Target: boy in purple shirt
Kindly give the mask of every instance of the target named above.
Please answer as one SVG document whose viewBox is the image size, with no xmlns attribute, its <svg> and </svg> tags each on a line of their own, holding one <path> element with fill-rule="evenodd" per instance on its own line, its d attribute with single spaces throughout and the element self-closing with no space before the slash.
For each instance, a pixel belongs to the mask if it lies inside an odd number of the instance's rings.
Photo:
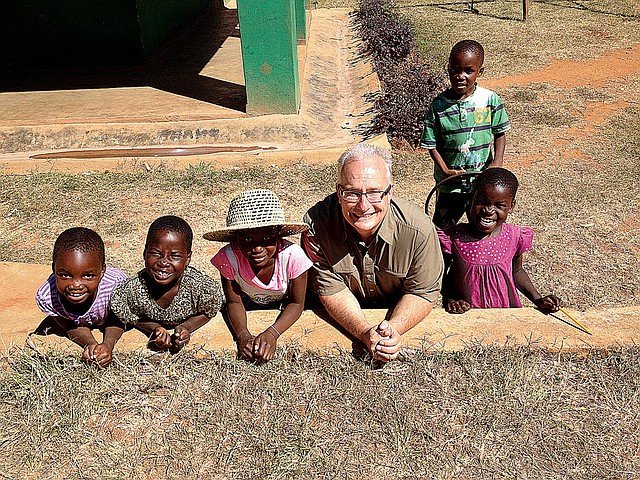
<svg viewBox="0 0 640 480">
<path fill-rule="evenodd" d="M 76 227 L 67 230 L 60 234 L 55 243 L 53 253 L 52 274 L 36 293 L 36 301 L 40 309 L 48 315 L 47 320 L 52 321 L 63 330 L 65 335 L 84 349 L 82 359 L 88 362 L 94 362 L 104 367 L 111 363 L 114 345 L 123 333 L 123 326 L 110 311 L 110 296 L 115 287 L 127 279 L 127 274 L 115 268 L 106 267 L 104 243 L 99 235 L 89 228 Z M 98 328 L 103 334 L 102 343 L 98 343 L 91 331 Z"/>
</svg>

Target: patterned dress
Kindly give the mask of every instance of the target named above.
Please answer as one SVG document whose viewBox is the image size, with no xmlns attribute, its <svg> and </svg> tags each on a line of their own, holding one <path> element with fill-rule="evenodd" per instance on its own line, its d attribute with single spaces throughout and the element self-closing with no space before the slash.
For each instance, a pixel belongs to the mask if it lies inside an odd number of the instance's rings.
<svg viewBox="0 0 640 480">
<path fill-rule="evenodd" d="M 529 228 L 516 226 L 504 223 L 499 235 L 493 238 L 476 239 L 466 234 L 463 224 L 459 224 L 438 232 L 444 255 L 452 255 L 452 263 L 448 273 L 451 292 L 446 292 L 451 298 L 465 300 L 474 308 L 499 308 L 522 307 L 513 278 L 513 258 L 532 249 L 533 231 Z"/>
<path fill-rule="evenodd" d="M 188 266 L 180 280 L 179 290 L 167 308 L 160 307 L 150 294 L 144 269 L 130 278 L 113 292 L 111 299 L 111 307 L 114 314 L 125 324 L 135 324 L 139 322 L 152 321 L 168 327 L 174 327 L 182 323 L 192 316 L 203 314 L 210 319 L 215 316 L 222 306 L 222 297 L 220 285 L 217 281 Z"/>
</svg>

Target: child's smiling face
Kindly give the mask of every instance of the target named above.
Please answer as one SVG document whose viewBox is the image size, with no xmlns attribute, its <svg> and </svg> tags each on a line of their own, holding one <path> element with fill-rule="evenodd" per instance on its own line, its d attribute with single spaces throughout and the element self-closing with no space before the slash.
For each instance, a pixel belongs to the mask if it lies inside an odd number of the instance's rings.
<svg viewBox="0 0 640 480">
<path fill-rule="evenodd" d="M 184 237 L 178 232 L 167 230 L 160 230 L 153 234 L 148 240 L 144 251 L 145 269 L 147 274 L 153 283 L 169 287 L 177 284 L 190 262 L 191 254 L 186 244 Z"/>
<path fill-rule="evenodd" d="M 477 77 L 483 73 L 484 69 L 481 57 L 473 51 L 465 51 L 452 54 L 449 59 L 448 70 L 449 79 L 451 84 L 451 91 L 457 100 L 462 100 L 468 97 L 474 92 L 477 79 Z"/>
<path fill-rule="evenodd" d="M 505 222 L 509 214 L 515 205 L 515 200 L 509 189 L 501 185 L 487 185 L 475 191 L 472 199 L 472 203 L 469 209 L 468 216 L 472 233 L 484 237 L 492 237 L 499 234 L 501 225 Z"/>
<path fill-rule="evenodd" d="M 273 258 L 276 252 L 279 236 L 277 227 L 263 227 L 261 228 L 251 229 L 238 232 L 236 236 L 236 242 L 244 256 L 246 257 L 252 267 L 261 269 L 274 262 Z"/>
<path fill-rule="evenodd" d="M 57 290 L 62 296 L 63 302 L 70 310 L 85 313 L 94 301 L 101 280 L 106 268 L 102 261 L 98 251 L 91 251 L 85 252 L 77 250 L 62 251 L 58 252 L 53 262 L 53 272 L 55 276 Z"/>
</svg>

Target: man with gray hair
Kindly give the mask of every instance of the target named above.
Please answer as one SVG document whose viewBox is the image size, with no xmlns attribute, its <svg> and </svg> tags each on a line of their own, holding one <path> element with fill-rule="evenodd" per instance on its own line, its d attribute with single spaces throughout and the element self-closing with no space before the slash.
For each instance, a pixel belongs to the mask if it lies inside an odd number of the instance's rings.
<svg viewBox="0 0 640 480">
<path fill-rule="evenodd" d="M 444 266 L 439 242 L 434 226 L 422 210 L 402 199 L 393 196 L 393 187 L 391 154 L 385 149 L 360 143 L 346 151 L 339 159 L 337 191 L 310 208 L 303 220 L 311 227 L 302 237 L 302 245 L 314 265 L 309 272 L 309 289 L 319 296 L 319 301 L 333 319 L 348 332 L 354 341 L 354 349 L 359 345 L 365 347 L 377 361 L 387 362 L 396 358 L 400 349 L 401 336 L 416 325 L 430 313 L 433 303 L 439 296 Z M 380 324 L 371 326 L 364 315 L 363 308 L 388 308 L 385 318 Z"/>
</svg>

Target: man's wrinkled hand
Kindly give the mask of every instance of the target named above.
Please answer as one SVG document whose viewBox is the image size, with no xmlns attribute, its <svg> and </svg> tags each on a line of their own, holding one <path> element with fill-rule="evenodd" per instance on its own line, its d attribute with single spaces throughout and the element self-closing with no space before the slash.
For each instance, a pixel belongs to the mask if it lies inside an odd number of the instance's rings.
<svg viewBox="0 0 640 480">
<path fill-rule="evenodd" d="M 381 337 L 374 349 L 373 354 L 374 359 L 385 363 L 397 359 L 401 346 L 401 336 L 393 326 L 386 320 L 376 327 L 376 332 Z"/>
</svg>

